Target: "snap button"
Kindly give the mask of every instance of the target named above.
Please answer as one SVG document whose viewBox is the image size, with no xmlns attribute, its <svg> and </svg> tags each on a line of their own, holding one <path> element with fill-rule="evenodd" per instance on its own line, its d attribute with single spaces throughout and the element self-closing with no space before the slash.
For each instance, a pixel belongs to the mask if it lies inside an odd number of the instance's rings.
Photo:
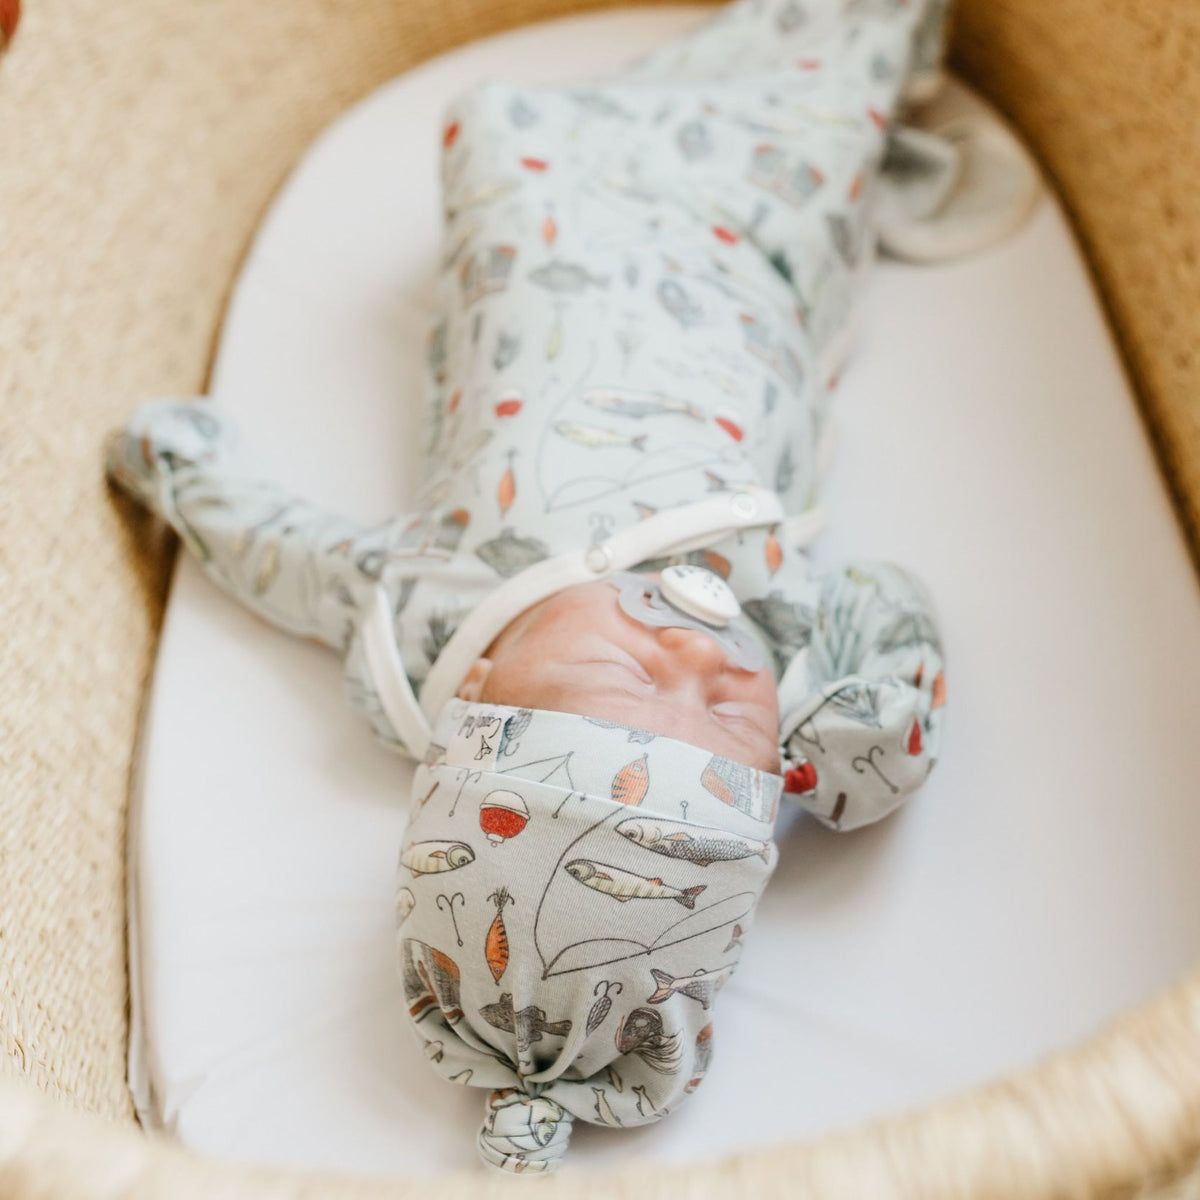
<svg viewBox="0 0 1200 1200">
<path fill-rule="evenodd" d="M 589 570 L 598 575 L 606 572 L 611 569 L 613 562 L 613 552 L 610 546 L 606 544 L 599 544 L 590 548 L 585 555 L 585 564 Z"/>
<path fill-rule="evenodd" d="M 751 496 L 745 493 L 739 493 L 732 498 L 730 504 L 731 510 L 736 517 L 742 520 L 748 520 L 754 517 L 758 511 L 757 501 Z"/>
</svg>

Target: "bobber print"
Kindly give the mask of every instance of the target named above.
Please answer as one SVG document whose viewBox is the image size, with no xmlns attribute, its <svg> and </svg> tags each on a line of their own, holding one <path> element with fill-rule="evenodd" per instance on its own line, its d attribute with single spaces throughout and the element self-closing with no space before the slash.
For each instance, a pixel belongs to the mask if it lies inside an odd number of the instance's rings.
<svg viewBox="0 0 1200 1200">
<path fill-rule="evenodd" d="M 490 791 L 481 801 L 479 816 L 480 828 L 494 847 L 522 833 L 529 820 L 529 812 L 525 801 L 518 793 L 504 789 Z"/>
</svg>

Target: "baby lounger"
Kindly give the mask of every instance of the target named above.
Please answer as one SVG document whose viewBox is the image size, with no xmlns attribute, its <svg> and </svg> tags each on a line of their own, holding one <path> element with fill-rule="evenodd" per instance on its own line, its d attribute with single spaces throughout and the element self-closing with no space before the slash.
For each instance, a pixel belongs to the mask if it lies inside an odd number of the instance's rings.
<svg viewBox="0 0 1200 1200">
<path fill-rule="evenodd" d="M 834 1141 L 762 1148 L 940 1098 L 1092 1032 L 1100 1022 L 1170 981 L 1196 953 L 1195 824 L 1188 787 L 1200 753 L 1186 735 L 1200 685 L 1196 588 L 1116 361 L 1057 208 L 1047 199 L 1017 238 L 976 259 L 939 268 L 881 267 L 839 398 L 843 438 L 826 494 L 833 520 L 816 553 L 890 555 L 921 570 L 940 599 L 957 685 L 945 760 L 924 794 L 892 826 L 839 840 L 797 821 L 779 837 L 783 863 L 765 898 L 755 945 L 723 1000 L 727 1033 L 704 1096 L 666 1125 L 628 1133 L 580 1132 L 574 1169 L 550 1187 L 565 1195 L 584 1185 L 579 1166 L 608 1170 L 630 1153 L 660 1160 L 615 1187 L 763 1191 L 774 1185 L 867 1195 L 1098 1194 L 1181 1171 L 1195 1155 L 1185 1118 L 1197 1091 L 1186 988 L 1122 1022 L 1102 1042 L 971 1097 Z M 392 1011 L 389 896 L 406 778 L 344 706 L 334 660 L 262 630 L 182 563 L 151 701 L 133 856 L 140 895 L 133 1079 L 147 1116 L 162 1115 L 192 1147 L 233 1158 L 401 1175 L 416 1182 L 361 1185 L 362 1195 L 427 1194 L 429 1175 L 460 1164 L 438 1122 L 461 1129 L 460 1096 L 427 1072 Z M 367 513 L 395 507 L 409 412 L 396 402 L 422 348 L 420 280 L 432 253 L 435 99 L 475 74 L 563 72 L 659 41 L 699 11 L 661 9 L 530 29 L 442 61 L 375 94 L 316 146 L 276 204 L 242 272 L 209 390 L 234 411 L 265 467 L 327 502 Z M 123 1046 L 102 986 L 113 960 L 96 899 L 120 874 L 84 852 L 114 826 L 97 803 L 57 822 L 48 814 L 70 790 L 25 784 L 15 777 L 0 903 L 8 1067 L 83 1107 L 120 1117 L 129 1110 L 113 1066 Z M 20 1081 L 0 1087 L 0 1177 L 15 1195 L 358 1194 L 348 1182 L 220 1166 L 46 1106 Z M 168 378 L 186 392 L 186 373 L 166 363 L 158 376 L 97 372 L 114 391 L 88 413 L 81 464 L 94 462 L 100 431 Z M 130 615 L 116 613 L 108 643 L 66 562 L 56 582 L 94 647 L 131 641 Z M 94 686 L 71 727 L 99 755 L 116 732 Z M 337 415 L 347 457 L 373 446 L 371 469 L 336 477 L 324 468 Z M 183 729 L 201 718 L 207 746 L 191 779 L 171 768 Z M 42 478 L 45 536 L 60 537 L 68 495 Z M 78 685 L 115 664 L 93 650 L 80 663 L 50 655 Z M 3 91 L 40 32 L 32 16 L 0 74 Z M 788 1056 L 788 1087 L 747 1067 L 771 1053 Z M 264 440 L 283 400 L 294 418 L 283 441 Z M 90 569 L 101 596 L 117 566 L 111 552 Z M 479 1189 L 474 1173 L 438 1185 L 446 1196 Z M 685 1161 L 742 1151 L 724 1167 L 687 1168 Z M 105 510 L 96 496 L 70 519 L 85 526 Z M 904 447 L 932 441 L 939 453 L 915 462 Z M 54 453 L 77 435 L 58 427 Z"/>
</svg>

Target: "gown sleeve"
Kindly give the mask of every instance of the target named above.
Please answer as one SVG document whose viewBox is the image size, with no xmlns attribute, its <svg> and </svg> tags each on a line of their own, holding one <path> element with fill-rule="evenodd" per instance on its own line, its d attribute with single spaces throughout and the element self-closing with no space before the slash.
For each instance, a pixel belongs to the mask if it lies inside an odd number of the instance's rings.
<svg viewBox="0 0 1200 1200">
<path fill-rule="evenodd" d="M 235 433 L 229 418 L 207 400 L 154 399 L 139 405 L 126 425 L 109 436 L 106 445 L 106 470 L 113 482 L 174 529 L 210 579 L 254 613 L 290 633 L 317 641 L 344 653 L 349 644 L 371 570 L 374 532 L 350 519 L 330 514 L 271 482 L 259 479 L 241 466 L 234 451 Z"/>
<path fill-rule="evenodd" d="M 786 795 L 830 827 L 848 831 L 888 815 L 927 778 L 938 757 L 946 692 L 942 643 L 933 602 L 921 581 L 907 570 L 890 563 L 856 560 L 807 577 L 803 586 L 805 597 L 776 600 L 791 610 L 791 640 L 780 656 L 781 747 Z"/>
</svg>

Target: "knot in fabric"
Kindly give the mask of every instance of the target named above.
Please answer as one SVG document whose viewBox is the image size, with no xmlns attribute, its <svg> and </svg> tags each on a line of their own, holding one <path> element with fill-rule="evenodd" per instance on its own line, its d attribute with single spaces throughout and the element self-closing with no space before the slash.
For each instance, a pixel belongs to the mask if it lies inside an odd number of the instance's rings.
<svg viewBox="0 0 1200 1200">
<path fill-rule="evenodd" d="M 553 1171 L 559 1164 L 569 1143 L 574 1116 L 553 1100 L 543 1096 L 534 1096 L 514 1088 L 492 1090 L 486 1101 L 486 1115 L 478 1137 L 478 1148 L 482 1160 L 491 1167 L 516 1174 Z"/>
</svg>

